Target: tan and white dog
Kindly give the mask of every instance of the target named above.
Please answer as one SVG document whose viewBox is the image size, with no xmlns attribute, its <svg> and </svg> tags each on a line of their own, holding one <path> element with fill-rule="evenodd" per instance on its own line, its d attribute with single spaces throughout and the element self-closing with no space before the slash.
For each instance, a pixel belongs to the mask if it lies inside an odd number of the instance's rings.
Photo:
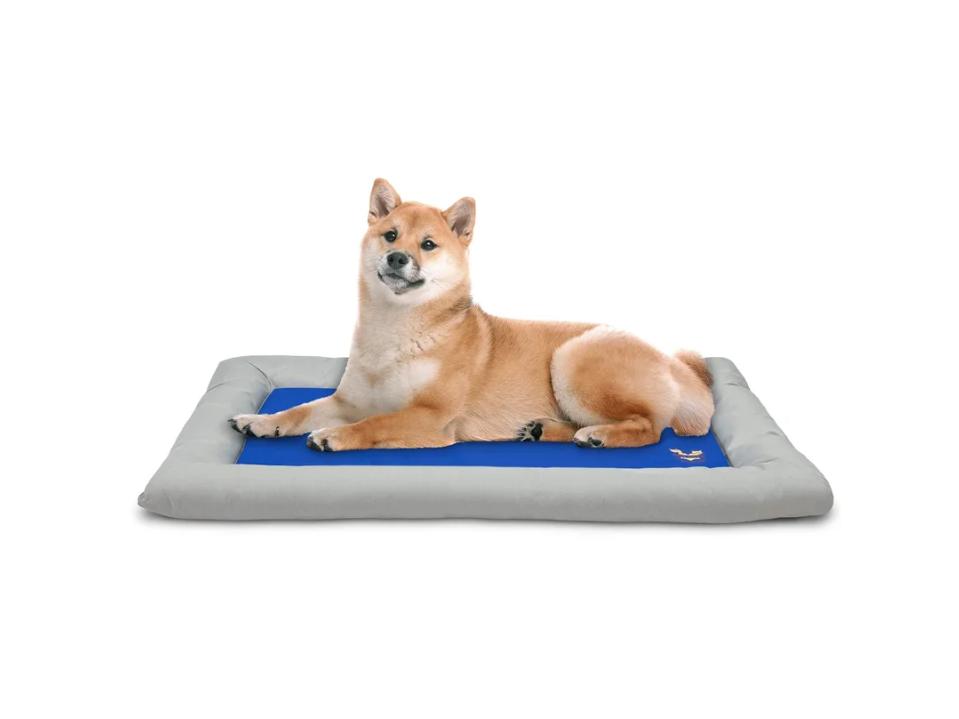
<svg viewBox="0 0 959 719">
<path fill-rule="evenodd" d="M 656 443 L 667 425 L 683 436 L 707 433 L 714 408 L 707 366 L 698 354 L 682 352 L 671 358 L 630 334 L 598 325 L 510 320 L 487 315 L 471 299 L 468 256 L 475 218 L 475 200 L 463 197 L 445 211 L 402 200 L 388 181 L 377 179 L 371 192 L 368 230 L 362 242 L 359 316 L 346 371 L 334 395 L 273 414 L 234 416 L 229 422 L 239 431 L 258 437 L 278 437 L 310 433 L 306 444 L 323 452 L 371 448 L 440 447 L 467 440 L 573 441 L 584 447 L 633 447 Z"/>
</svg>

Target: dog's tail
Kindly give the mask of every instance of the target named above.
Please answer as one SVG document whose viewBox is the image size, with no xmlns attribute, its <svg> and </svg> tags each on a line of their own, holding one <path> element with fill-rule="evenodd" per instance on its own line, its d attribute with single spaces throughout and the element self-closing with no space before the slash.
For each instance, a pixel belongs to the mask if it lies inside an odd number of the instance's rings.
<svg viewBox="0 0 959 719">
<path fill-rule="evenodd" d="M 712 376 L 704 359 L 697 353 L 689 351 L 680 351 L 675 354 L 676 362 L 673 367 L 673 375 L 680 387 L 680 398 L 670 425 L 677 434 L 700 436 L 708 433 L 714 409 L 714 403 L 711 390 Z"/>
<path fill-rule="evenodd" d="M 677 359 L 691 369 L 701 381 L 705 384 L 707 388 L 711 386 L 712 382 L 712 375 L 703 357 L 699 354 L 693 351 L 681 350 L 674 355 Z"/>
</svg>

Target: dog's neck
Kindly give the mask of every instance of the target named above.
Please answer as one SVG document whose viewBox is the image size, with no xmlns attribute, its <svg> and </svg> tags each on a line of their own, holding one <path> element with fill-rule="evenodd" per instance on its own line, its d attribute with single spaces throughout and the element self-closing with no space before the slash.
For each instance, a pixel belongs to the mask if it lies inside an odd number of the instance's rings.
<svg viewBox="0 0 959 719">
<path fill-rule="evenodd" d="M 359 354 L 371 359 L 375 357 L 383 361 L 395 361 L 397 354 L 415 356 L 423 353 L 440 343 L 447 333 L 460 324 L 473 306 L 469 282 L 465 281 L 439 297 L 419 305 L 403 305 L 379 298 L 364 283 L 360 284 L 359 314 L 353 340 L 353 354 Z"/>
</svg>

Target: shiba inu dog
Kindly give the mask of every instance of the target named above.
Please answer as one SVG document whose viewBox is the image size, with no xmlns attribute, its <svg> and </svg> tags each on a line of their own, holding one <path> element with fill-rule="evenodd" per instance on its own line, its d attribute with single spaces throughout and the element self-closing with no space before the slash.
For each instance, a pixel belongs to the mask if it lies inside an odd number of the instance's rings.
<svg viewBox="0 0 959 719">
<path fill-rule="evenodd" d="M 322 452 L 374 448 L 440 447 L 467 440 L 571 441 L 588 448 L 641 446 L 657 442 L 665 426 L 684 436 L 706 434 L 714 409 L 709 371 L 700 355 L 685 351 L 669 357 L 632 335 L 602 325 L 508 320 L 486 314 L 471 298 L 468 259 L 476 212 L 473 198 L 462 198 L 445 210 L 403 200 L 388 182 L 377 178 L 371 192 L 367 231 L 362 243 L 359 314 L 347 368 L 334 395 L 273 414 L 241 414 L 228 420 L 236 430 L 258 438 L 308 434 L 307 445 Z"/>
</svg>

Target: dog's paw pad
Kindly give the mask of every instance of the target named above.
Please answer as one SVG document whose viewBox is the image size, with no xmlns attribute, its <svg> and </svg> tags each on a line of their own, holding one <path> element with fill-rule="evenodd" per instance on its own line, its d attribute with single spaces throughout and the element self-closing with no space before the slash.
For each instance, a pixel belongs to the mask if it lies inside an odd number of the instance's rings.
<svg viewBox="0 0 959 719">
<path fill-rule="evenodd" d="M 321 452 L 331 452 L 335 451 L 334 446 L 330 444 L 329 438 L 314 433 L 308 436 L 306 444 L 309 449 Z"/>
<path fill-rule="evenodd" d="M 603 440 L 588 433 L 581 430 L 574 435 L 573 440 L 577 446 L 587 448 L 598 448 L 606 446 Z"/>
<path fill-rule="evenodd" d="M 238 432 L 247 436 L 256 438 L 267 437 L 280 437 L 281 433 L 280 426 L 276 424 L 275 419 L 268 415 L 236 415 L 228 420 L 229 425 Z"/>
<path fill-rule="evenodd" d="M 517 439 L 522 442 L 535 442 L 540 441 L 543 433 L 543 424 L 540 422 L 535 420 L 530 422 L 529 422 L 519 429 L 517 433 Z"/>
<path fill-rule="evenodd" d="M 578 439 L 574 439 L 574 442 L 577 446 L 587 448 L 594 448 L 603 447 L 604 445 L 602 441 L 592 437 L 590 437 L 584 440 Z"/>
<path fill-rule="evenodd" d="M 333 450 L 329 443 L 329 440 L 325 438 L 321 439 L 319 443 L 315 442 L 312 437 L 307 439 L 307 447 L 315 451 L 324 452 L 331 452 Z"/>
<path fill-rule="evenodd" d="M 253 417 L 252 415 L 238 415 L 229 419 L 228 422 L 233 429 L 241 434 L 247 435 L 251 434 L 250 428 Z"/>
</svg>

